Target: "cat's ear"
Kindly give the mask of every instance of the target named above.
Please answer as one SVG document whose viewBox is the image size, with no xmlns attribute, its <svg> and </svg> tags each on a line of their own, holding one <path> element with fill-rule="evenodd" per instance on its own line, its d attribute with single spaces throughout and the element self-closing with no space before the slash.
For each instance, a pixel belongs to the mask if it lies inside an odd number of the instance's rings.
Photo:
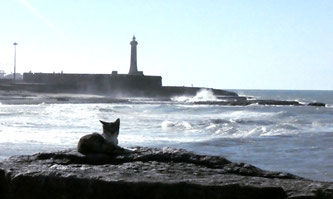
<svg viewBox="0 0 333 199">
<path fill-rule="evenodd" d="M 100 121 L 103 125 L 107 125 L 107 122 L 102 121 L 101 119 Z"/>
<path fill-rule="evenodd" d="M 120 119 L 119 118 L 114 122 L 116 125 L 120 125 Z"/>
</svg>

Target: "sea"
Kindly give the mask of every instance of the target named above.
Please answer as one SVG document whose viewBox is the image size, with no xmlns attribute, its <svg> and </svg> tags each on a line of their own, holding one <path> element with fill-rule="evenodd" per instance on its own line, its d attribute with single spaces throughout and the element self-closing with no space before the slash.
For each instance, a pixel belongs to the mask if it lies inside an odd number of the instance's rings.
<svg viewBox="0 0 333 199">
<path fill-rule="evenodd" d="M 70 98 L 61 98 L 56 104 L 46 98 L 38 103 L 31 103 L 27 100 L 20 103 L 0 103 L 0 162 L 11 156 L 32 154 L 41 152 L 62 150 L 70 148 L 75 148 L 81 136 L 94 132 L 102 132 L 102 126 L 98 120 L 113 121 L 120 117 L 121 122 L 119 140 L 119 145 L 125 147 L 137 146 L 182 148 L 200 154 L 223 156 L 232 161 L 248 163 L 265 170 L 280 171 L 288 172 L 309 179 L 323 181 L 333 181 L 333 91 L 261 90 L 233 90 L 240 95 L 255 99 L 295 100 L 301 103 L 316 102 L 324 102 L 327 107 L 293 106 L 267 106 L 259 105 L 239 106 L 197 105 L 192 102 L 199 101 L 219 101 L 209 90 L 202 90 L 195 97 L 181 96 L 174 97 L 169 100 L 164 99 L 132 98 L 121 101 L 105 102 L 90 100 L 85 100 L 72 102 Z M 0 98 L 5 99 L 6 95 Z"/>
</svg>

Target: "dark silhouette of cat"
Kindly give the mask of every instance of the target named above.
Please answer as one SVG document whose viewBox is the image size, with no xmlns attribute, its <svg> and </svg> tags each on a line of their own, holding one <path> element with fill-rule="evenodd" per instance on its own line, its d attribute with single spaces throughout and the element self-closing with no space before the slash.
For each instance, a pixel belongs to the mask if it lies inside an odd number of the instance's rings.
<svg viewBox="0 0 333 199">
<path fill-rule="evenodd" d="M 104 154 L 111 154 L 113 153 L 120 148 L 118 145 L 118 140 L 117 138 L 119 134 L 120 121 L 119 117 L 115 122 L 105 122 L 100 120 L 100 121 L 103 125 L 103 132 L 102 134 L 96 133 L 89 134 L 84 136 L 79 140 L 77 148 L 79 152 L 86 155 L 89 154 L 103 153 Z"/>
</svg>

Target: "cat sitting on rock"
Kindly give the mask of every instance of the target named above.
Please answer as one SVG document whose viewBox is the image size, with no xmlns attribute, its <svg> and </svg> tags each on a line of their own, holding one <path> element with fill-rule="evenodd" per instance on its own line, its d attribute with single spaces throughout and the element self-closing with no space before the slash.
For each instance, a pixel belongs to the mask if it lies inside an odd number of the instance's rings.
<svg viewBox="0 0 333 199">
<path fill-rule="evenodd" d="M 119 118 L 114 122 L 105 122 L 100 120 L 103 126 L 103 132 L 102 134 L 96 133 L 89 134 L 84 136 L 79 140 L 77 148 L 79 152 L 86 155 L 91 154 L 113 154 L 117 151 L 122 150 L 122 148 L 118 146 L 118 139 L 120 124 L 120 120 Z"/>
</svg>

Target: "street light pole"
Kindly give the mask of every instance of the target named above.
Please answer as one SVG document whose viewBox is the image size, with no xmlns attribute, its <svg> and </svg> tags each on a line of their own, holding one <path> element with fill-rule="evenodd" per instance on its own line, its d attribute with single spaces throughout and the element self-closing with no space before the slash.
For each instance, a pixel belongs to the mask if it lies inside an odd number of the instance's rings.
<svg viewBox="0 0 333 199">
<path fill-rule="evenodd" d="M 16 78 L 16 45 L 17 45 L 19 44 L 15 42 L 14 44 L 13 42 L 14 48 L 14 75 L 13 77 L 15 82 Z"/>
</svg>

